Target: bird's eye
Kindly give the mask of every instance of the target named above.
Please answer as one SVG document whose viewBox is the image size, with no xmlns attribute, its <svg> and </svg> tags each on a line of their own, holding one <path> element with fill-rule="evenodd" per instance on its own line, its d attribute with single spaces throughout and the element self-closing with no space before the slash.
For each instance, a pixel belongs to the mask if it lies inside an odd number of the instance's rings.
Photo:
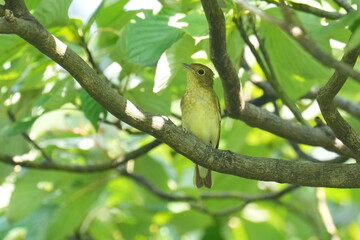
<svg viewBox="0 0 360 240">
<path fill-rule="evenodd" d="M 198 69 L 198 73 L 201 75 L 203 75 L 205 73 L 204 70 L 200 69 L 199 71 Z"/>
</svg>

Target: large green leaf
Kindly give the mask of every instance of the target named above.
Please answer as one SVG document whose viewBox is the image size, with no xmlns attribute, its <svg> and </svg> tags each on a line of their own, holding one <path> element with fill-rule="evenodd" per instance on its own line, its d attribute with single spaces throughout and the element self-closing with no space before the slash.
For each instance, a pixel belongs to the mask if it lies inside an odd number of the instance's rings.
<svg viewBox="0 0 360 240">
<path fill-rule="evenodd" d="M 35 106 L 41 106 L 43 109 L 48 110 L 58 109 L 59 108 L 63 105 L 74 100 L 76 96 L 76 93 L 74 87 L 74 83 L 72 78 L 67 78 L 57 82 L 50 92 L 41 95 L 35 104 Z"/>
<path fill-rule="evenodd" d="M 96 23 L 100 29 L 104 27 L 108 28 L 112 28 L 118 30 L 120 30 L 124 25 L 128 23 L 133 16 L 138 12 L 134 11 L 126 11 L 123 9 L 129 0 L 116 1 L 112 1 L 104 0 L 102 4 L 99 6 L 102 8 L 100 12 L 95 12 L 93 13 L 97 15 L 94 15 Z"/>
<path fill-rule="evenodd" d="M 116 48 L 115 53 L 119 61 L 124 60 L 144 66 L 154 66 L 159 59 L 162 53 L 183 36 L 183 30 L 169 25 L 170 18 L 175 15 L 170 9 L 165 8 L 155 15 L 152 11 L 144 11 L 143 16 L 139 15 L 130 22 L 120 36 Z"/>
</svg>

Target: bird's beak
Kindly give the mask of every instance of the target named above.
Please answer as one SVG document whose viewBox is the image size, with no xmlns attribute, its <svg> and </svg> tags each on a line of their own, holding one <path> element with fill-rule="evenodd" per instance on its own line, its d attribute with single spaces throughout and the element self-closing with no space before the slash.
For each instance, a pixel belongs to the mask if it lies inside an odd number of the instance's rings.
<svg viewBox="0 0 360 240">
<path fill-rule="evenodd" d="M 189 64 L 183 63 L 182 63 L 185 68 L 189 70 L 193 70 Z"/>
</svg>

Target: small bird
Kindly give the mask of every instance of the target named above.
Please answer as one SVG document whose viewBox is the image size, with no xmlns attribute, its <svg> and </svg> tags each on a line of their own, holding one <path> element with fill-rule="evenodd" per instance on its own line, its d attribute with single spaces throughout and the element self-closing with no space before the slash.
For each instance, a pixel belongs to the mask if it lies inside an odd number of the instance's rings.
<svg viewBox="0 0 360 240">
<path fill-rule="evenodd" d="M 199 63 L 187 64 L 183 63 L 183 64 L 187 71 L 187 83 L 184 95 L 181 101 L 182 121 L 183 127 L 197 137 L 201 141 L 206 144 L 211 144 L 213 147 L 218 148 L 220 135 L 220 125 L 221 117 L 219 100 L 213 88 L 213 80 L 214 74 L 210 68 Z M 194 174 L 194 184 L 199 188 L 203 187 L 210 188 L 212 185 L 212 180 L 211 171 L 196 164 Z"/>
</svg>

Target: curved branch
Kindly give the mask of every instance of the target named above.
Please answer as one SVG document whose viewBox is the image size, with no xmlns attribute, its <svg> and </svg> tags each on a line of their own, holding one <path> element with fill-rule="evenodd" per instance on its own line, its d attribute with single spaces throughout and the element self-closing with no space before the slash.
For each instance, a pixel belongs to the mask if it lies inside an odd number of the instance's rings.
<svg viewBox="0 0 360 240">
<path fill-rule="evenodd" d="M 360 104 L 355 102 L 351 101 L 339 96 L 335 96 L 333 100 L 334 100 L 334 102 L 335 106 L 345 111 L 350 114 L 354 117 L 360 120 Z M 316 88 L 312 88 L 309 92 L 305 94 L 302 98 L 307 99 L 316 99 L 317 97 L 319 92 L 319 88 L 315 87 Z"/>
<path fill-rule="evenodd" d="M 204 200 L 211 199 L 237 199 L 244 200 L 241 204 L 237 205 L 227 208 L 221 210 L 213 211 L 207 208 L 203 207 L 203 204 L 199 203 L 199 199 L 191 196 L 177 196 L 173 194 L 167 193 L 159 189 L 144 177 L 139 175 L 120 170 L 120 174 L 133 180 L 153 194 L 162 199 L 169 201 L 188 202 L 193 209 L 213 216 L 222 216 L 230 214 L 243 209 L 245 207 L 250 203 L 258 201 L 271 200 L 277 200 L 286 194 L 291 192 L 300 187 L 292 185 L 285 188 L 277 192 L 267 193 L 255 196 L 250 195 L 241 193 L 217 192 L 205 192 L 200 195 L 200 199 Z"/>
<path fill-rule="evenodd" d="M 7 29 L 26 40 L 60 65 L 72 75 L 90 95 L 111 113 L 128 124 L 157 138 L 194 162 L 209 169 L 223 173 L 257 180 L 285 182 L 297 185 L 333 187 L 343 188 L 360 187 L 360 165 L 354 164 L 329 164 L 287 161 L 278 159 L 245 156 L 228 151 L 214 149 L 210 146 L 203 144 L 196 137 L 173 124 L 167 117 L 153 114 L 138 107 L 120 95 L 105 81 L 101 79 L 91 67 L 63 43 L 52 35 L 35 21 L 18 18 L 15 14 L 15 21 L 11 22 L 4 19 L 0 19 L 0 29 Z M 318 135 L 326 143 L 320 143 L 335 148 L 334 141 L 323 132 L 283 120 L 279 125 L 278 121 L 274 126 L 281 130 L 283 136 L 288 134 L 297 139 L 295 132 L 302 134 L 302 140 L 307 139 L 311 144 L 318 145 L 311 138 Z M 245 112 L 249 113 L 243 117 L 249 125 L 254 121 L 258 127 L 267 124 L 266 128 L 270 128 L 268 122 L 274 119 L 273 115 L 250 104 L 246 104 Z M 269 121 L 257 121 L 260 115 L 267 117 Z M 285 123 L 292 128 L 286 129 L 281 123 Z M 305 129 L 305 134 L 300 133 Z M 343 149 L 341 146 L 338 150 Z"/>
<path fill-rule="evenodd" d="M 355 11 L 349 3 L 350 2 L 348 2 L 345 0 L 334 0 L 334 2 L 335 2 L 341 7 L 345 9 L 348 13 L 354 11 Z"/>
<path fill-rule="evenodd" d="M 327 123 L 333 130 L 337 137 L 347 145 L 356 155 L 360 155 L 360 136 L 356 132 L 345 119 L 341 116 L 336 107 L 334 101 L 335 96 L 340 90 L 345 83 L 348 77 L 348 74 L 343 74 L 336 70 L 335 72 L 327 83 L 324 87 L 320 89 L 317 100 L 322 113 Z M 351 66 L 355 64 L 359 54 L 360 54 L 360 47 L 359 47 L 344 55 L 341 61 L 346 63 Z"/>
</svg>

